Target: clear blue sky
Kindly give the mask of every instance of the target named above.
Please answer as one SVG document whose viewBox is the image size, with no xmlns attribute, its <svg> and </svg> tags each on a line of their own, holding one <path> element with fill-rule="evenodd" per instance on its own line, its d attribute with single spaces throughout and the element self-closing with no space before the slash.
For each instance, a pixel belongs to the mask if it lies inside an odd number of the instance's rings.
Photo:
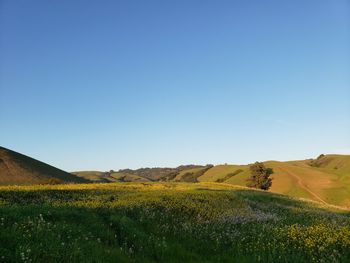
<svg viewBox="0 0 350 263">
<path fill-rule="evenodd" d="M 350 153 L 350 1 L 318 0 L 263 1 L 259 0 L 223 1 L 184 0 L 160 1 L 74 1 L 0 0 L 0 145 L 21 152 L 69 171 L 94 169 L 99 170 L 153 166 L 174 166 L 191 163 L 243 163 L 271 159 L 284 160 L 311 157 L 330 152 Z"/>
</svg>

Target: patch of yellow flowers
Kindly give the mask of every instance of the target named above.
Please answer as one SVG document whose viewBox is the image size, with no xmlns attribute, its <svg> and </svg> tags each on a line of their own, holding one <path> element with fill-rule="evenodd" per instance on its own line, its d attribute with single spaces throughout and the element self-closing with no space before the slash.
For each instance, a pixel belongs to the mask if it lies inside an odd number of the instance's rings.
<svg viewBox="0 0 350 263">
<path fill-rule="evenodd" d="M 307 226 L 303 226 L 295 224 L 287 228 L 287 234 L 290 239 L 306 247 L 311 249 L 317 247 L 321 249 L 334 246 L 350 246 L 350 231 L 349 227 L 343 226 L 339 226 L 332 224 L 319 223 L 321 224 Z"/>
</svg>

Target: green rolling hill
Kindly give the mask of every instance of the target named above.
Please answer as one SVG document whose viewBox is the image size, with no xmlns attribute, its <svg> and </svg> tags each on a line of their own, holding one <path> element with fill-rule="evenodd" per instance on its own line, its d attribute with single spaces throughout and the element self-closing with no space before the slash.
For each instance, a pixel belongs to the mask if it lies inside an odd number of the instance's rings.
<svg viewBox="0 0 350 263">
<path fill-rule="evenodd" d="M 314 160 L 306 160 L 282 162 L 274 161 L 268 161 L 263 163 L 274 170 L 272 188 L 268 191 L 284 194 L 295 197 L 311 199 L 323 203 L 350 207 L 350 155 L 322 155 Z M 229 184 L 246 186 L 246 179 L 250 176 L 249 165 L 242 166 L 236 165 L 217 165 L 209 170 L 197 179 L 202 182 L 216 182 L 221 179 L 225 179 L 229 173 L 233 173 L 238 170 L 242 171 L 222 181 Z"/>
<path fill-rule="evenodd" d="M 174 168 L 162 168 L 158 167 L 154 168 L 142 168 L 134 170 L 130 169 L 125 169 L 117 171 L 112 170 L 108 172 L 96 171 L 83 171 L 71 172 L 80 177 L 90 180 L 94 182 L 117 182 L 115 181 L 124 182 L 144 182 L 151 181 L 149 182 L 164 181 L 189 182 L 198 182 L 197 178 L 204 174 L 206 171 L 212 167 L 212 165 L 201 166 L 199 165 L 184 165 Z"/>
<path fill-rule="evenodd" d="M 123 182 L 156 182 L 160 181 L 167 182 L 210 182 L 223 183 L 242 186 L 246 186 L 246 181 L 250 174 L 249 165 L 233 165 L 229 164 L 212 166 L 214 165 L 184 165 L 174 168 L 142 168 L 134 170 L 130 169 L 125 169 L 117 171 L 112 170 L 108 172 L 96 171 L 81 171 L 69 173 L 19 153 L 0 147 L 0 185 L 19 185 L 65 183 L 84 183 L 93 182 L 100 183 Z M 274 170 L 272 187 L 268 190 L 271 192 L 280 193 L 294 197 L 310 199 L 322 203 L 346 207 L 350 208 L 350 155 L 340 155 L 333 154 L 329 155 L 321 155 L 315 159 L 302 160 L 281 162 L 277 161 L 268 161 L 264 162 L 265 166 L 272 168 Z"/>
<path fill-rule="evenodd" d="M 274 170 L 272 186 L 269 191 L 288 195 L 294 197 L 310 199 L 318 202 L 346 207 L 350 207 L 350 155 L 321 155 L 316 159 L 281 162 L 277 161 L 268 161 L 264 162 L 265 166 L 272 168 Z M 249 165 L 236 165 L 227 164 L 213 166 L 209 165 L 205 166 L 192 165 L 182 166 L 175 168 L 143 168 L 135 170 L 127 169 L 116 172 L 76 172 L 75 174 L 84 178 L 97 182 L 114 182 L 118 181 L 123 182 L 171 181 L 178 182 L 216 182 L 242 186 L 246 186 L 247 179 L 250 175 Z"/>
</svg>

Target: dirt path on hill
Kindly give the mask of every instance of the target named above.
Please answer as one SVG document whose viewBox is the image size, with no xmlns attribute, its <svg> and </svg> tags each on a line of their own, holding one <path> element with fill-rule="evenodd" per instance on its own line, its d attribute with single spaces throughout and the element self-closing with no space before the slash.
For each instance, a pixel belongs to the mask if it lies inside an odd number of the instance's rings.
<svg viewBox="0 0 350 263">
<path fill-rule="evenodd" d="M 280 168 L 282 171 L 295 178 L 296 179 L 299 186 L 300 187 L 306 191 L 316 199 L 324 204 L 328 205 L 332 205 L 325 201 L 318 195 L 312 191 L 307 187 L 304 185 L 301 179 L 296 173 L 289 171 L 285 168 Z"/>
</svg>

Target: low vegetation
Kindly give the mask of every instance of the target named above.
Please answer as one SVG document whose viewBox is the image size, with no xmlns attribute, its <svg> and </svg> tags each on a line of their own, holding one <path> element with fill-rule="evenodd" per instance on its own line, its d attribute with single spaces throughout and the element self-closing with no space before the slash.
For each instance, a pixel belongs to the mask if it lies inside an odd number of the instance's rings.
<svg viewBox="0 0 350 263">
<path fill-rule="evenodd" d="M 198 178 L 204 174 L 207 171 L 213 167 L 213 165 L 207 165 L 204 167 L 199 167 L 185 170 L 179 173 L 174 179 L 177 182 L 191 182 L 193 183 L 198 182 Z"/>
<path fill-rule="evenodd" d="M 276 194 L 220 183 L 110 183 L 102 184 L 23 186 L 0 187 L 0 261 L 5 262 L 179 262 L 350 262 L 350 212 L 341 210 L 314 202 L 303 201 Z"/>
<path fill-rule="evenodd" d="M 232 177 L 244 171 L 241 169 L 237 169 L 237 170 L 233 172 L 226 175 L 225 177 L 217 179 L 216 182 L 217 182 L 221 183 L 226 181 Z"/>
<path fill-rule="evenodd" d="M 322 154 L 320 155 L 315 159 L 312 159 L 310 162 L 310 166 L 317 167 L 323 166 L 321 165 L 325 163 L 323 161 L 325 156 L 326 155 Z"/>
</svg>

